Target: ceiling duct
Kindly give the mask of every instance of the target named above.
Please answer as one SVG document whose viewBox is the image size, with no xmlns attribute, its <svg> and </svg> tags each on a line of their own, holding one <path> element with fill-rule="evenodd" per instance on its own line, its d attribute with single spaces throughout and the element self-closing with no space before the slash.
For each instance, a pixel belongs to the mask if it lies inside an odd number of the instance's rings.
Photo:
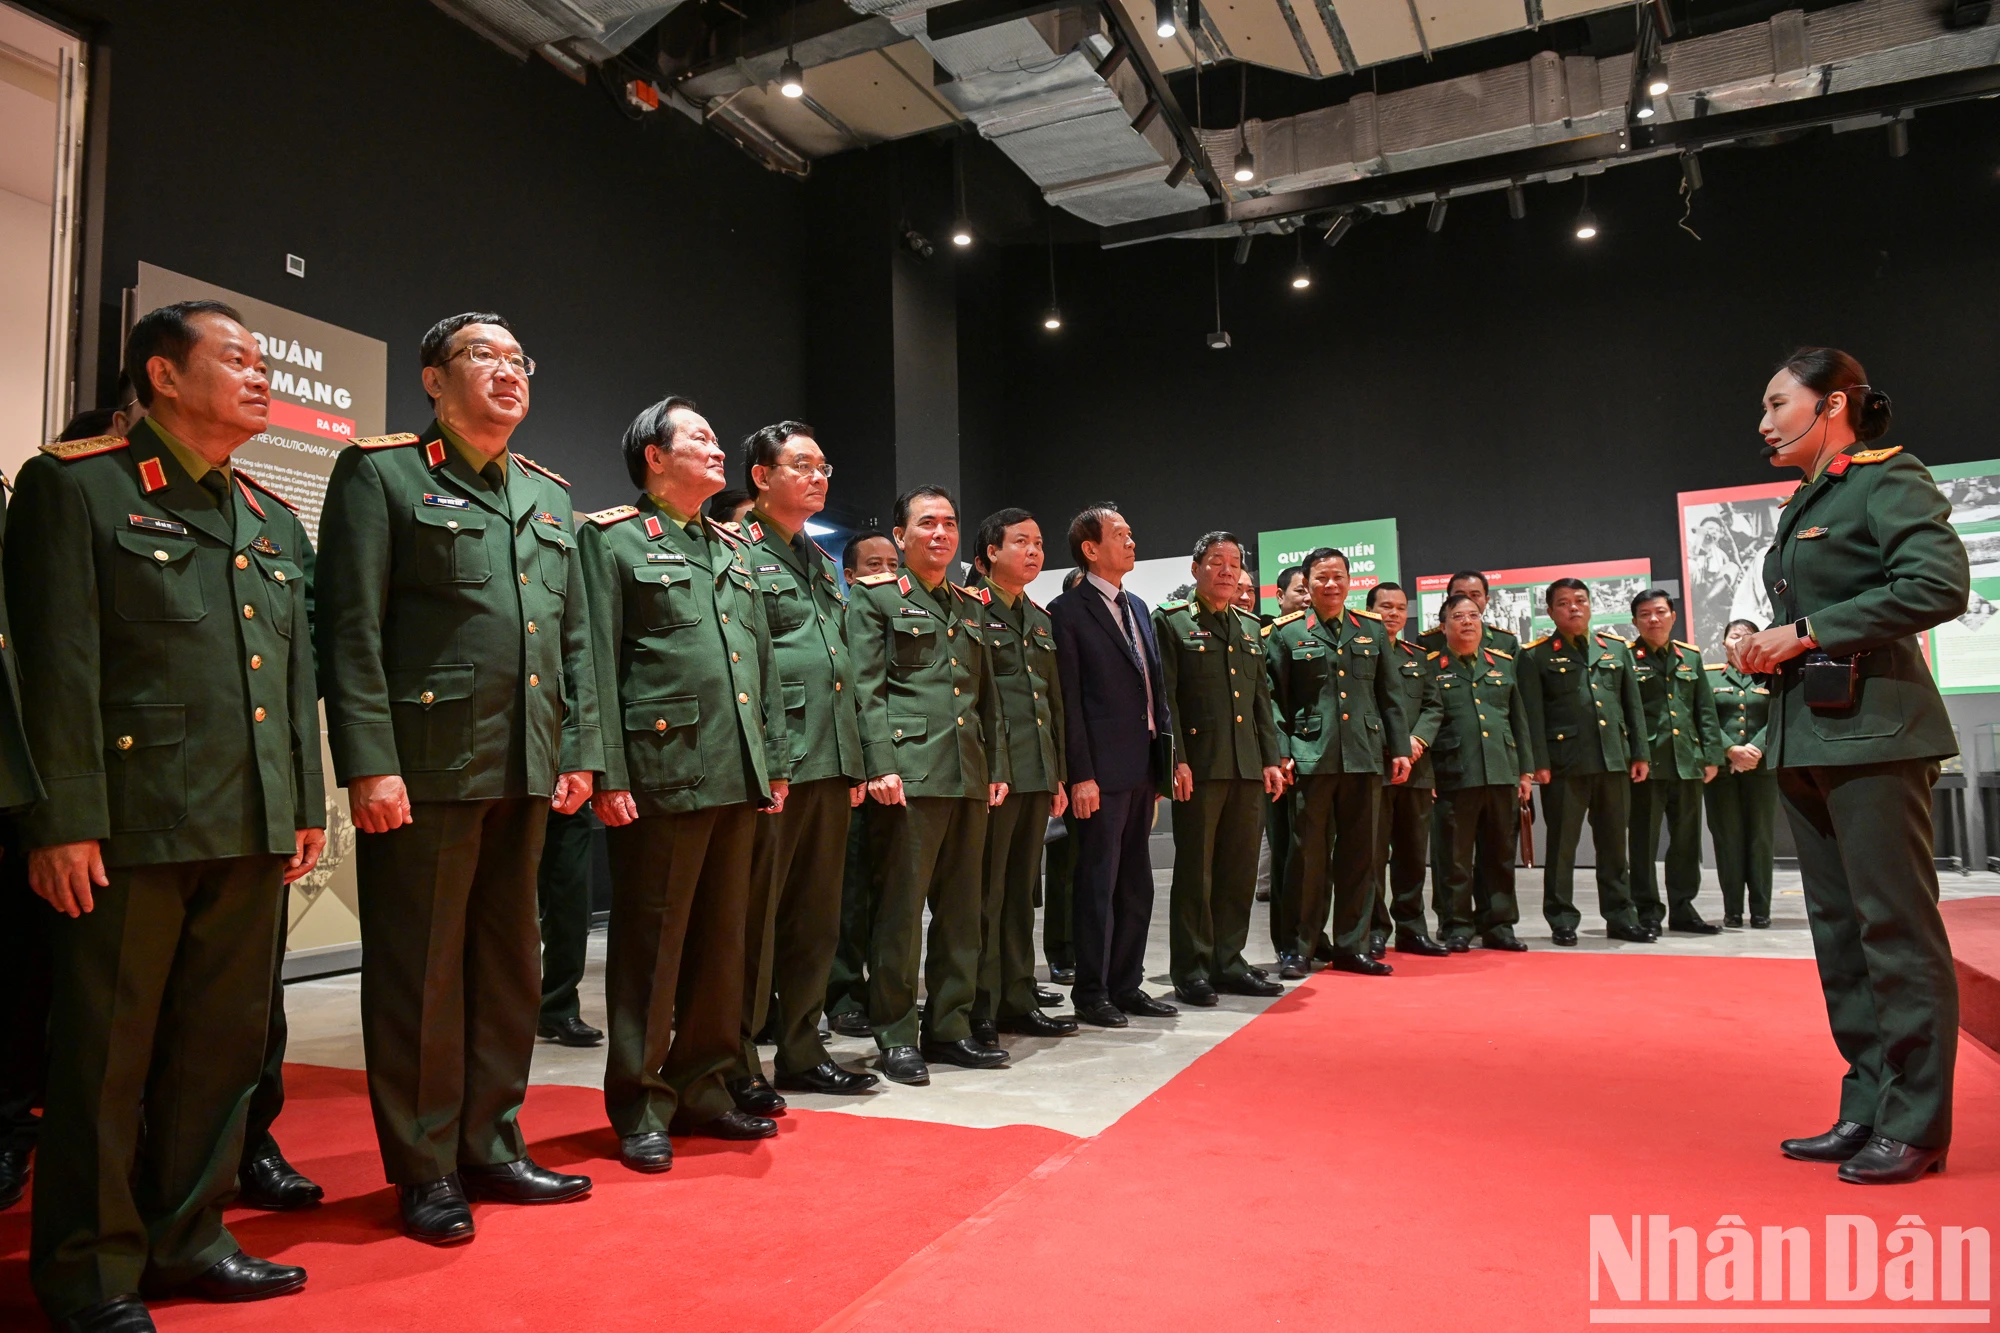
<svg viewBox="0 0 2000 1333">
<path fill-rule="evenodd" d="M 593 64 L 614 58 L 673 11 L 683 0 L 490 0 L 432 0 L 437 7 L 520 59 L 539 52 L 568 73 L 579 61 Z"/>
</svg>

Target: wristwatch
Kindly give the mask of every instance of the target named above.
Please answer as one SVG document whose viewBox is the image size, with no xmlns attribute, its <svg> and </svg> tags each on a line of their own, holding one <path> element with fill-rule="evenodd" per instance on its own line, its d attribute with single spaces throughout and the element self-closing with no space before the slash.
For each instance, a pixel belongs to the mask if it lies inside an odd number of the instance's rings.
<svg viewBox="0 0 2000 1333">
<path fill-rule="evenodd" d="M 1794 622 L 1793 627 L 1796 635 L 1804 647 L 1808 649 L 1816 649 L 1818 644 L 1811 631 L 1807 617 L 1800 617 Z"/>
</svg>

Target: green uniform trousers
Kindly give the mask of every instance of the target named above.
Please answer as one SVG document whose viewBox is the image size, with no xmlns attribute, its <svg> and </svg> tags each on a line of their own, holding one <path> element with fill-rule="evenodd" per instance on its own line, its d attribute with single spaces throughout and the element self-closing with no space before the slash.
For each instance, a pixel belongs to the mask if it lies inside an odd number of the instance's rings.
<svg viewBox="0 0 2000 1333">
<path fill-rule="evenodd" d="M 872 936 L 875 907 L 879 894 L 868 844 L 871 801 L 851 810 L 841 891 L 838 939 L 829 972 L 824 1011 L 830 1017 L 845 1013 L 867 1013 L 868 1004 L 867 983 L 867 957 Z"/>
<path fill-rule="evenodd" d="M 1431 787 L 1411 787 L 1407 783 L 1382 786 L 1370 929 L 1373 934 L 1406 936 L 1428 933 L 1423 894 L 1427 870 L 1435 793 Z"/>
<path fill-rule="evenodd" d="M 725 1083 L 740 1057 L 749 883 L 759 812 L 748 801 L 693 811 L 646 816 L 606 832 L 613 894 L 607 936 L 608 1051 L 604 1087 L 607 1115 L 620 1137 L 649 1132 L 686 1132 L 735 1108 Z"/>
<path fill-rule="evenodd" d="M 30 889 L 27 878 L 27 848 L 16 819 L 0 816 L 0 1151 L 29 1151 L 35 1146 L 39 1123 L 34 1108 L 42 1104 L 47 1070 L 51 975 L 49 938 L 57 913 Z"/>
<path fill-rule="evenodd" d="M 755 825 L 746 910 L 745 964 L 741 1024 L 741 1063 L 732 1076 L 762 1076 L 762 1062 L 754 1041 L 770 1019 L 778 1037 L 773 1066 L 778 1074 L 803 1072 L 831 1059 L 818 1033 L 841 922 L 841 872 L 847 852 L 853 784 L 837 775 L 791 786 L 782 814 L 760 816 Z"/>
<path fill-rule="evenodd" d="M 926 1001 L 921 1020 L 922 1040 L 950 1042 L 968 1038 L 979 969 L 982 894 L 988 809 L 984 798 L 908 797 L 906 805 L 879 805 L 870 812 L 871 845 L 880 889 L 869 956 L 869 1019 L 880 1049 L 919 1044 L 918 984 L 920 961 Z M 931 914 L 927 948 L 922 924 L 926 902 Z"/>
<path fill-rule="evenodd" d="M 1731 917 L 1743 914 L 1746 887 L 1752 915 L 1769 918 L 1772 908 L 1775 822 L 1778 800 L 1777 773 L 1762 767 L 1743 773 L 1722 772 L 1705 787 L 1704 797 L 1725 910 Z"/>
<path fill-rule="evenodd" d="M 1042 894 L 1043 902 L 1043 951 L 1051 972 L 1076 969 L 1076 957 L 1073 932 L 1073 887 L 1076 852 L 1079 842 L 1078 821 L 1067 811 L 1063 817 L 1064 836 L 1046 844 Z"/>
<path fill-rule="evenodd" d="M 47 1093 L 35 1191 L 29 1271 L 43 1306 L 57 1320 L 112 1297 L 138 1293 L 141 1281 L 171 1285 L 190 1280 L 241 1248 L 222 1223 L 223 1208 L 234 1195 L 247 1105 L 265 1049 L 271 979 L 278 947 L 283 856 L 261 855 L 108 870 L 109 885 L 95 890 L 95 909 L 77 918 L 55 915 L 49 936 L 53 982 Z"/>
<path fill-rule="evenodd" d="M 1175 987 L 1248 977 L 1248 964 L 1244 957 L 1255 893 L 1258 842 L 1263 833 L 1263 806 L 1268 800 L 1262 781 L 1254 779 L 1195 780 L 1190 799 L 1173 803 L 1173 839 L 1175 849 L 1170 898 L 1170 976 Z"/>
<path fill-rule="evenodd" d="M 540 1022 L 545 1025 L 580 1016 L 578 988 L 586 969 L 587 942 L 591 921 L 591 867 L 595 824 L 586 808 L 568 816 L 550 812 L 537 877 L 537 900 L 542 948 Z"/>
<path fill-rule="evenodd" d="M 1472 920 L 1483 920 L 1504 915 L 1511 921 L 1518 921 L 1518 906 L 1514 902 L 1514 856 L 1518 846 L 1518 823 L 1507 854 L 1509 861 L 1504 876 L 1504 889 L 1509 905 L 1496 909 L 1493 902 L 1496 886 L 1502 879 L 1485 841 L 1476 841 L 1469 899 Z M 1442 815 L 1434 815 L 1430 842 L 1431 860 L 1432 910 L 1438 919 L 1440 934 L 1455 911 L 1448 877 L 1453 855 Z M 1436 800 L 1441 804 L 1445 799 L 1445 794 L 1439 793 Z"/>
<path fill-rule="evenodd" d="M 1303 777 L 1296 783 L 1292 843 L 1287 866 L 1286 900 L 1291 939 L 1286 951 L 1310 958 L 1328 926 L 1331 907 L 1331 946 L 1337 951 L 1356 954 L 1366 953 L 1376 872 L 1382 781 L 1377 773 L 1345 773 Z"/>
<path fill-rule="evenodd" d="M 1695 915 L 1694 902 L 1701 884 L 1702 779 L 1650 778 L 1646 782 L 1632 784 L 1629 836 L 1632 895 L 1640 924 L 1651 927 L 1683 921 Z M 1662 823 L 1668 828 L 1665 861 L 1666 906 L 1662 906 L 1655 861 Z"/>
<path fill-rule="evenodd" d="M 981 953 L 973 1018 L 988 1021 L 1017 1017 L 1037 1009 L 1034 949 L 1034 902 L 1053 793 L 1011 793 L 1002 805 L 989 811 L 987 834 Z"/>
<path fill-rule="evenodd" d="M 1553 930 L 1576 931 L 1582 918 L 1574 903 L 1573 884 L 1581 832 L 1587 817 L 1592 834 L 1600 915 L 1606 924 L 1634 928 L 1641 922 L 1634 905 L 1630 867 L 1628 859 L 1633 784 L 1626 770 L 1554 777 L 1541 788 L 1549 844 L 1544 863 L 1543 915 Z"/>
<path fill-rule="evenodd" d="M 1296 930 L 1297 912 L 1295 907 L 1288 909 L 1285 895 L 1291 848 L 1293 810 L 1296 798 L 1293 790 L 1289 788 L 1277 800 L 1268 802 L 1265 812 L 1265 834 L 1270 850 L 1270 871 L 1268 917 L 1269 932 L 1274 950 L 1281 954 L 1292 952 Z"/>
<path fill-rule="evenodd" d="M 356 864 L 362 938 L 361 1013 L 371 1106 L 387 1179 L 398 1186 L 439 1179 L 463 1165 L 498 1165 L 520 1159 L 527 1150 L 517 1119 L 525 1094 L 536 1033 L 540 975 L 535 886 L 549 804 L 544 797 L 411 803 L 413 822 L 387 833 L 357 833 Z"/>
<path fill-rule="evenodd" d="M 263 1061 L 247 1109 L 241 1163 L 246 1167 L 266 1156 L 280 1151 L 271 1130 L 285 1106 L 283 1067 L 288 1041 L 288 1025 L 285 1012 L 283 962 L 289 927 L 289 887 L 280 887 L 279 945 L 274 960 Z"/>
<path fill-rule="evenodd" d="M 1498 784 L 1477 786 L 1439 794 L 1435 813 L 1449 857 L 1443 877 L 1447 907 L 1440 914 L 1440 934 L 1446 938 L 1503 932 L 1510 935 L 1519 918 L 1515 892 L 1515 854 L 1519 833 L 1519 805 L 1515 786 Z M 1482 902 L 1474 896 L 1475 865 L 1483 862 L 1489 876 Z"/>
<path fill-rule="evenodd" d="M 1811 932 L 1832 1033 L 1849 1070 L 1842 1082 L 1839 1115 L 1904 1143 L 1933 1148 L 1949 1143 L 1959 1020 L 1959 994 L 1947 936 L 1938 911 L 1930 791 L 1940 771 L 1934 761 L 1907 760 L 1861 765 L 1781 769 L 1778 778 L 1798 852 Z"/>
</svg>

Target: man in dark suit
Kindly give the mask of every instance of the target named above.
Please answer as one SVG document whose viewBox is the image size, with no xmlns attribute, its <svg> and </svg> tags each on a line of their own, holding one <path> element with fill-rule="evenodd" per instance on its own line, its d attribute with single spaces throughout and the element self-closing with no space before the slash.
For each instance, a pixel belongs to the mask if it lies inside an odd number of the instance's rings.
<svg viewBox="0 0 2000 1333">
<path fill-rule="evenodd" d="M 1077 1018 L 1100 1027 L 1126 1027 L 1126 1014 L 1167 1017 L 1179 1011 L 1140 989 L 1154 890 L 1147 846 L 1158 788 L 1167 768 L 1158 747 L 1170 743 L 1171 727 L 1161 662 L 1145 604 L 1120 586 L 1137 559 L 1130 527 L 1113 506 L 1097 504 L 1077 516 L 1070 525 L 1068 545 L 1085 579 L 1050 603 L 1063 701 L 1071 808 L 1078 821 L 1073 907 L 1077 976 L 1073 997 Z"/>
</svg>

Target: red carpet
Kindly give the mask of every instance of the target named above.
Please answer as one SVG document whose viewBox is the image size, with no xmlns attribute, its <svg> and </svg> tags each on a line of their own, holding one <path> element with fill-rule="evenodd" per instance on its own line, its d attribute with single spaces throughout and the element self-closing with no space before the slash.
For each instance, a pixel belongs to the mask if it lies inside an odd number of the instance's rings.
<svg viewBox="0 0 2000 1333">
<path fill-rule="evenodd" d="M 330 1205 L 305 1216 L 232 1215 L 248 1249 L 310 1267 L 307 1293 L 263 1306 L 172 1305 L 156 1311 L 163 1329 L 721 1330 L 1128 1330 L 1237 1329 L 1582 1330 L 1598 1315 L 1715 1323 L 1778 1313 L 1807 1328 L 1827 1305 L 1825 1231 L 1829 1213 L 1870 1217 L 1882 1242 L 1869 1273 L 1881 1273 L 1898 1226 L 2000 1228 L 2000 1058 L 1974 1043 L 1962 1048 L 1951 1171 L 1908 1188 L 1868 1190 L 1838 1184 L 1831 1169 L 1782 1160 L 1775 1141 L 1831 1121 L 1838 1068 L 1808 962 L 1479 954 L 1443 960 L 1400 960 L 1389 982 L 1322 974 L 1088 1142 L 1033 1128 L 986 1131 L 833 1114 L 793 1113 L 775 1143 L 745 1146 L 686 1141 L 670 1176 L 645 1178 L 619 1168 L 595 1092 L 537 1087 L 524 1114 L 540 1161 L 592 1171 L 599 1186 L 589 1202 L 546 1210 L 481 1206 L 478 1240 L 438 1252 L 395 1235 L 393 1199 L 380 1183 L 359 1074 L 297 1067 L 281 1135 L 302 1166 L 329 1187 Z M 1699 1290 L 1713 1257 L 1699 1247 L 1688 1301 L 1620 1300 L 1608 1275 L 1591 1303 L 1590 1216 L 1608 1214 L 1629 1241 L 1632 1215 L 1665 1215 L 1701 1245 L 1726 1218 L 1811 1233 L 1811 1289 L 1792 1303 L 1717 1302 Z M 0 1329 L 39 1327 L 25 1281 L 26 1210 L 0 1215 Z M 1985 1321 L 1991 1301 L 1889 1301 L 1887 1288 L 1840 1307 L 1845 1321 L 1893 1316 Z"/>
<path fill-rule="evenodd" d="M 2000 896 L 1952 900 L 1939 905 L 1950 939 L 1960 991 L 1962 1028 L 1991 1047 L 2000 1047 Z"/>
</svg>

